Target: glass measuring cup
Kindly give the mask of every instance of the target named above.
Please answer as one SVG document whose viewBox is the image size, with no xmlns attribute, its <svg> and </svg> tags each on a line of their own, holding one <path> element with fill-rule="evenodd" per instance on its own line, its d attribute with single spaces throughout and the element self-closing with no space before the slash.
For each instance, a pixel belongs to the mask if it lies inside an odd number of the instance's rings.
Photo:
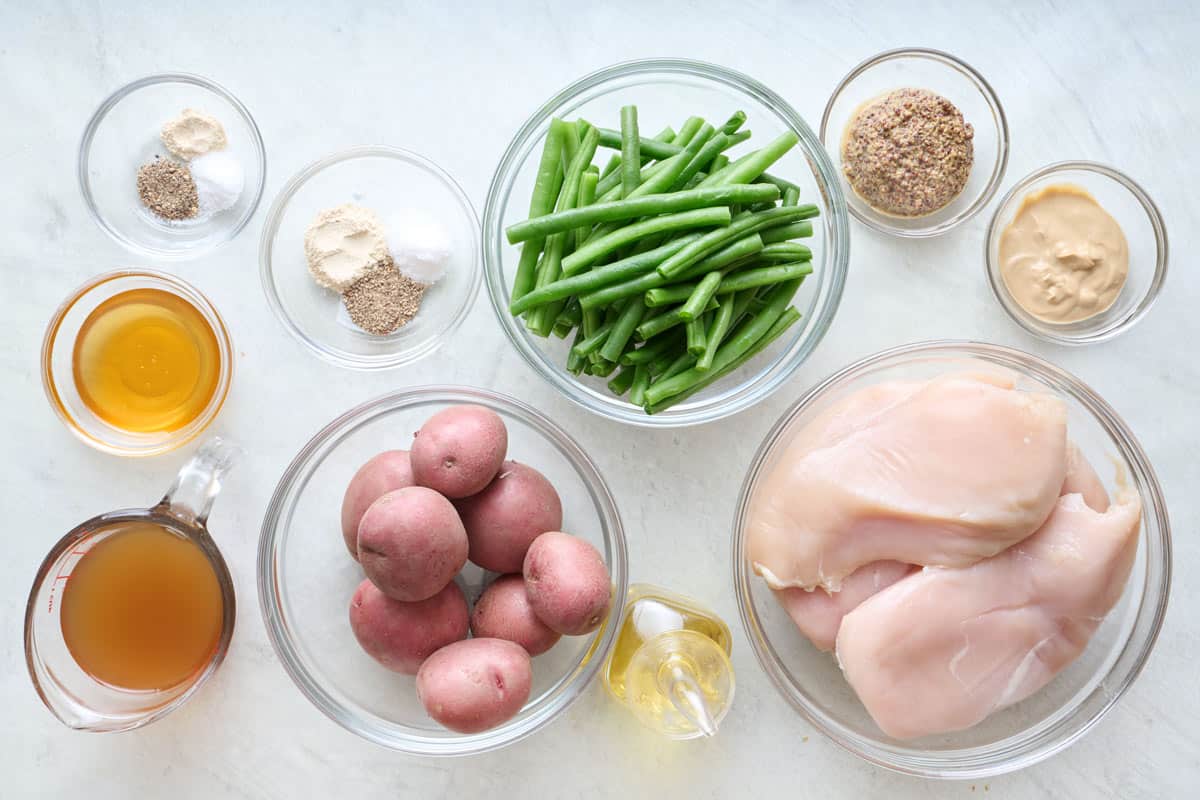
<svg viewBox="0 0 1200 800">
<path fill-rule="evenodd" d="M 27 602 L 25 618 L 25 654 L 30 677 L 44 704 L 65 724 L 73 729 L 100 732 L 131 730 L 160 718 L 185 702 L 213 674 L 225 656 L 234 628 L 235 602 L 233 583 L 226 564 L 204 525 L 223 478 L 241 450 L 218 437 L 206 442 L 179 472 L 163 499 L 152 508 L 118 510 L 96 516 L 78 525 L 58 541 L 39 567 Z M 186 539 L 198 547 L 211 566 L 220 590 L 222 604 L 220 632 L 210 659 L 185 679 L 167 689 L 133 690 L 104 683 L 83 670 L 69 650 L 62 626 L 63 600 L 72 571 L 96 544 L 129 527 L 131 523 L 151 524 Z"/>
</svg>

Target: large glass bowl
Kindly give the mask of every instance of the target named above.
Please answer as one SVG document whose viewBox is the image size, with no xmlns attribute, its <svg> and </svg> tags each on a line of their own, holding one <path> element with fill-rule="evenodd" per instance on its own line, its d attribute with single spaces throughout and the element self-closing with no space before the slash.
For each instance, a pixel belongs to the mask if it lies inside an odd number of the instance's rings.
<svg viewBox="0 0 1200 800">
<path fill-rule="evenodd" d="M 532 368 L 571 400 L 602 416 L 632 424 L 653 427 L 673 427 L 713 421 L 744 410 L 763 399 L 789 379 L 820 342 L 832 320 L 843 291 L 849 255 L 848 217 L 838 175 L 816 136 L 796 111 L 780 96 L 748 76 L 714 65 L 687 60 L 653 59 L 617 64 L 579 79 L 549 100 L 528 119 L 507 149 L 490 186 L 483 216 L 484 273 L 491 301 L 505 335 Z M 525 218 L 542 145 L 552 117 L 583 118 L 608 128 L 618 125 L 620 106 L 637 104 L 640 128 L 647 136 L 670 124 L 676 128 L 691 115 L 700 115 L 717 126 L 739 108 L 748 114 L 744 129 L 753 131 L 753 138 L 732 153 L 743 153 L 791 129 L 801 143 L 772 167 L 770 171 L 801 186 L 801 202 L 816 203 L 821 209 L 811 241 L 814 271 L 801 288 L 794 304 L 803 315 L 801 323 L 738 371 L 682 403 L 653 416 L 610 392 L 601 378 L 578 379 L 564 369 L 569 342 L 536 337 L 508 312 L 510 291 L 520 250 L 505 241 L 503 228 Z"/>
<path fill-rule="evenodd" d="M 740 615 L 757 659 L 784 698 L 812 724 L 844 748 L 873 763 L 909 774 L 938 778 L 978 779 L 1027 767 L 1063 750 L 1096 724 L 1132 684 L 1150 654 L 1164 617 L 1170 585 L 1171 549 L 1168 515 L 1159 483 L 1143 449 L 1113 409 L 1077 378 L 1035 356 L 996 345 L 942 341 L 902 346 L 860 360 L 819 383 L 786 412 L 760 446 L 743 486 L 734 523 L 733 549 L 734 581 Z M 1121 599 L 1098 628 L 1085 651 L 1051 683 L 1023 702 L 1000 711 L 966 731 L 903 742 L 885 736 L 875 725 L 842 674 L 832 654 L 820 652 L 800 634 L 764 582 L 754 574 L 745 549 L 748 506 L 760 480 L 774 464 L 791 434 L 836 400 L 868 385 L 893 379 L 927 379 L 950 371 L 1006 370 L 1017 376 L 1018 387 L 1055 393 L 1068 405 L 1068 434 L 1097 469 L 1111 494 L 1117 488 L 1116 472 L 1123 468 L 1127 485 L 1139 491 L 1144 506 L 1137 558 Z"/>
<path fill-rule="evenodd" d="M 613 645 L 628 586 L 626 543 L 615 502 L 593 462 L 563 430 L 532 408 L 511 398 L 479 389 L 431 386 L 395 392 L 358 406 L 334 420 L 308 442 L 284 472 L 263 520 L 258 559 L 258 593 L 269 637 L 287 672 L 306 696 L 332 720 L 364 738 L 393 749 L 419 755 L 452 756 L 481 753 L 513 743 L 546 726 L 579 697 L 596 676 Z M 529 700 L 517 716 L 498 727 L 478 734 L 459 734 L 441 727 L 427 716 L 416 696 L 414 678 L 385 670 L 358 646 L 347 618 L 350 600 L 364 574 L 346 552 L 340 529 L 340 505 L 346 485 L 359 466 L 382 449 L 406 448 L 426 418 L 447 406 L 466 403 L 483 405 L 497 412 L 508 426 L 509 457 L 534 466 L 554 484 L 563 502 L 564 530 L 591 542 L 603 556 L 613 580 L 613 606 L 607 623 L 590 636 L 564 637 L 550 651 L 533 659 L 533 685 Z M 458 581 L 473 602 L 490 576 L 469 563 Z"/>
</svg>

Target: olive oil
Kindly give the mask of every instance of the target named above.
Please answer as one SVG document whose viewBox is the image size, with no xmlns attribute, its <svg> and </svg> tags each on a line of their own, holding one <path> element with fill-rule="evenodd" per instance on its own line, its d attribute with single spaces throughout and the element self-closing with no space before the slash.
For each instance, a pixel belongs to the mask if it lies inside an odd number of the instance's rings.
<svg viewBox="0 0 1200 800">
<path fill-rule="evenodd" d="M 71 570 L 62 596 L 61 625 L 66 646 L 79 667 L 98 681 L 127 690 L 164 690 L 190 680 L 211 661 L 223 629 L 223 598 L 217 575 L 207 556 L 194 541 L 150 521 L 125 521 L 88 551 Z"/>
<path fill-rule="evenodd" d="M 200 311 L 183 297 L 160 289 L 144 288 L 126 291 L 105 300 L 85 320 L 75 341 L 72 366 L 75 384 L 83 404 L 99 418 L 118 429 L 135 433 L 168 432 L 183 428 L 203 413 L 218 388 L 221 355 L 215 332 Z"/>
<path fill-rule="evenodd" d="M 732 637 L 726 624 L 712 612 L 684 597 L 650 585 L 638 584 L 631 588 L 617 638 L 603 674 L 605 684 L 611 694 L 630 709 L 642 722 L 672 738 L 683 739 L 715 734 L 717 726 L 731 705 L 734 691 L 734 676 L 730 659 Z"/>
</svg>

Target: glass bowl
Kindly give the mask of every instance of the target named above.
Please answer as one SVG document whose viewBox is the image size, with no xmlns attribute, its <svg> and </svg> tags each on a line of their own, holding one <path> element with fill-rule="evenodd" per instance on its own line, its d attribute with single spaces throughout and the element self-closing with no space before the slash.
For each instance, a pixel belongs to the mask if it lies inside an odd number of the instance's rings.
<svg viewBox="0 0 1200 800">
<path fill-rule="evenodd" d="M 98 450 L 115 455 L 140 457 L 156 455 L 171 451 L 189 442 L 206 429 L 219 413 L 230 388 L 234 363 L 231 339 L 220 315 L 208 299 L 194 287 L 177 277 L 148 269 L 131 269 L 110 272 L 94 277 L 71 293 L 55 312 L 46 329 L 41 352 L 41 368 L 43 387 L 52 409 L 74 435 L 86 444 Z M 216 339 L 221 360 L 216 389 L 205 409 L 190 423 L 174 431 L 150 432 L 133 432 L 120 429 L 101 419 L 85 405 L 76 387 L 73 372 L 73 353 L 76 339 L 84 322 L 99 305 L 113 296 L 136 289 L 156 289 L 171 293 L 189 302 L 204 318 L 211 328 Z"/>
<path fill-rule="evenodd" d="M 1143 450 L 1116 412 L 1076 377 L 1036 357 L 1014 349 L 970 342 L 936 341 L 899 347 L 862 359 L 817 384 L 781 417 L 758 450 L 742 489 L 735 519 L 732 554 L 739 612 L 756 657 L 785 700 L 837 744 L 868 761 L 901 772 L 933 778 L 979 779 L 1028 767 L 1066 748 L 1096 724 L 1128 689 L 1141 670 L 1155 642 L 1167 606 L 1171 571 L 1171 544 L 1167 509 L 1157 478 Z M 1110 493 L 1116 486 L 1116 468 L 1124 468 L 1128 485 L 1138 490 L 1144 506 L 1137 557 L 1121 599 L 1105 619 L 1080 657 L 1045 687 L 1023 702 L 999 711 L 969 730 L 903 742 L 885 736 L 876 726 L 843 677 L 833 655 L 819 651 L 800 634 L 764 582 L 754 574 L 745 551 L 745 530 L 749 501 L 763 475 L 771 468 L 792 433 L 837 399 L 876 382 L 897 379 L 923 379 L 963 370 L 1006 370 L 1015 375 L 1020 388 L 1053 392 L 1067 403 L 1069 435 L 1102 476 Z"/>
<path fill-rule="evenodd" d="M 539 374 L 572 401 L 606 418 L 648 427 L 674 427 L 714 421 L 751 407 L 786 382 L 818 345 L 830 325 L 843 292 L 849 256 L 848 216 L 835 170 L 813 132 L 793 108 L 777 94 L 751 78 L 719 66 L 687 60 L 657 59 L 628 62 L 603 69 L 572 83 L 537 110 L 520 129 L 501 160 L 490 187 L 484 211 L 484 266 L 489 296 L 503 331 L 525 361 Z M 615 125 L 622 105 L 638 104 L 643 132 L 679 125 L 691 115 L 700 115 L 717 125 L 739 108 L 747 113 L 746 130 L 753 130 L 754 138 L 734 152 L 738 154 L 790 130 L 799 135 L 801 143 L 770 169 L 801 186 L 801 201 L 819 204 L 822 215 L 813 220 L 814 238 L 805 241 L 812 247 L 814 272 L 799 290 L 794 304 L 804 317 L 799 325 L 742 368 L 692 398 L 654 416 L 612 394 L 600 378 L 579 379 L 564 370 L 569 342 L 532 336 L 508 311 L 510 289 L 520 249 L 507 244 L 502 229 L 526 217 L 540 151 L 552 117 L 585 117 L 596 124 Z"/>
<path fill-rule="evenodd" d="M 845 193 L 850 213 L 862 223 L 882 233 L 911 238 L 931 237 L 943 234 L 974 216 L 992 199 L 1006 170 L 1009 152 L 1009 133 L 1004 111 L 994 91 L 984 78 L 968 64 L 947 53 L 931 49 L 903 48 L 883 52 L 859 64 L 836 87 L 826 106 L 821 122 L 820 139 L 829 151 Z M 906 87 L 927 89 L 951 100 L 974 130 L 974 163 L 964 190 L 947 205 L 929 215 L 908 218 L 891 215 L 873 208 L 856 193 L 844 176 L 841 152 L 842 137 L 849 123 L 862 105 L 892 90 Z"/>
<path fill-rule="evenodd" d="M 370 741 L 407 753 L 435 756 L 467 755 L 493 750 L 522 739 L 547 725 L 573 703 L 596 677 L 614 643 L 628 587 L 626 543 L 615 502 L 592 461 L 563 430 L 529 406 L 499 394 L 472 388 L 433 386 L 390 393 L 348 411 L 315 434 L 286 469 L 271 500 L 263 522 L 258 559 L 259 598 L 270 639 L 287 672 L 310 701 L 337 723 Z M 405 447 L 426 418 L 445 407 L 462 403 L 483 405 L 500 414 L 508 427 L 510 456 L 536 467 L 555 485 L 563 502 L 564 529 L 591 542 L 604 557 L 614 583 L 613 606 L 606 624 L 589 636 L 562 638 L 554 648 L 533 660 L 533 686 L 529 701 L 517 716 L 496 728 L 477 734 L 459 734 L 440 727 L 426 715 L 415 693 L 414 678 L 393 673 L 380 666 L 359 647 L 347 621 L 350 598 L 363 577 L 360 567 L 346 554 L 339 521 L 342 494 L 352 475 L 365 460 L 388 447 Z M 458 580 L 472 602 L 486 582 L 485 572 L 469 563 Z"/>
<path fill-rule="evenodd" d="M 260 274 L 269 305 L 287 331 L 318 357 L 343 367 L 364 370 L 386 369 L 409 364 L 434 352 L 462 324 L 480 286 L 478 217 L 465 193 L 449 174 L 426 158 L 403 149 L 378 145 L 356 147 L 327 156 L 301 170 L 280 192 L 269 210 L 260 245 Z M 427 291 L 416 317 L 391 335 L 373 336 L 353 327 L 343 315 L 340 295 L 317 285 L 309 274 L 304 248 L 305 230 L 321 210 L 350 202 L 373 209 L 385 222 L 392 214 L 415 207 L 442 221 L 455 244 L 445 276 Z"/>
<path fill-rule="evenodd" d="M 104 100 L 88 122 L 79 147 L 77 172 L 86 207 L 97 224 L 123 247 L 161 259 L 195 258 L 229 242 L 243 229 L 257 210 L 265 182 L 266 162 L 263 142 L 256 124 L 246 107 L 225 88 L 201 76 L 182 73 L 169 73 L 147 76 L 124 86 Z M 138 167 L 157 156 L 170 155 L 160 141 L 160 129 L 164 123 L 188 107 L 210 113 L 222 123 L 228 138 L 227 151 L 238 157 L 244 170 L 244 188 L 236 204 L 228 210 L 177 222 L 165 221 L 145 208 L 138 196 L 135 177 Z"/>
<path fill-rule="evenodd" d="M 1048 165 L 1023 178 L 1001 200 L 988 227 L 985 249 L 985 264 L 989 282 L 996 299 L 1012 319 L 1029 333 L 1044 340 L 1065 345 L 1082 345 L 1108 340 L 1127 330 L 1144 317 L 1157 298 L 1166 276 L 1168 264 L 1168 243 L 1165 225 L 1160 211 L 1142 187 L 1126 175 L 1111 167 L 1088 161 L 1065 161 Z M 1129 245 L 1129 270 L 1126 283 L 1112 306 L 1100 314 L 1074 323 L 1052 323 L 1041 320 L 1026 311 L 1012 297 L 1001 274 L 998 253 L 1000 239 L 1027 195 L 1056 184 L 1070 184 L 1084 188 L 1121 226 Z"/>
</svg>

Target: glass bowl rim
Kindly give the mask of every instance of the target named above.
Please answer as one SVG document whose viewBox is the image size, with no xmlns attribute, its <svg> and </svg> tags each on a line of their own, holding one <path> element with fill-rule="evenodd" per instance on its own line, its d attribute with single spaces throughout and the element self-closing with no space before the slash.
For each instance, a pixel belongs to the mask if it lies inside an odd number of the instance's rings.
<svg viewBox="0 0 1200 800">
<path fill-rule="evenodd" d="M 528 737 L 554 721 L 582 696 L 598 675 L 615 642 L 629 584 L 627 543 L 617 503 L 597 466 L 569 433 L 532 406 L 501 393 L 475 387 L 446 385 L 424 385 L 389 392 L 351 408 L 324 426 L 302 447 L 283 472 L 269 502 L 261 526 L 256 567 L 259 604 L 270 643 L 291 680 L 314 706 L 343 728 L 384 747 L 415 755 L 444 757 L 474 755 L 496 750 Z M 411 406 L 415 402 L 478 402 L 501 408 L 537 432 L 564 456 L 601 510 L 599 523 L 612 548 L 612 561 L 609 565 L 614 585 L 613 603 L 607 620 L 574 668 L 574 675 L 557 696 L 530 717 L 476 734 L 456 734 L 452 737 L 398 734 L 364 722 L 328 693 L 322 684 L 313 678 L 298 652 L 275 596 L 280 574 L 275 559 L 279 537 L 279 523 L 287 505 L 294 505 L 295 498 L 288 498 L 298 477 L 312 466 L 314 456 L 323 459 L 361 424 Z"/>
<path fill-rule="evenodd" d="M 823 112 L 820 127 L 820 138 L 822 145 L 828 147 L 826 136 L 833 108 L 845 89 L 867 70 L 886 62 L 907 58 L 917 58 L 937 62 L 960 73 L 973 83 L 993 113 L 994 121 L 999 121 L 996 129 L 998 146 L 997 162 L 989 180 L 975 200 L 959 214 L 939 224 L 918 228 L 902 228 L 886 223 L 884 215 L 874 216 L 863 214 L 854 206 L 848 204 L 849 213 L 861 223 L 880 233 L 907 238 L 928 238 L 942 235 L 977 215 L 995 196 L 1006 172 L 1010 153 L 1010 136 L 1006 113 L 993 87 L 976 69 L 963 60 L 945 51 L 932 48 L 904 47 L 886 50 L 868 58 L 858 64 L 843 77 L 832 92 Z M 839 170 L 839 181 L 844 179 Z"/>
<path fill-rule="evenodd" d="M 279 191 L 268 210 L 260 236 L 259 253 L 259 271 L 264 293 L 274 315 L 292 337 L 320 359 L 340 367 L 362 371 L 379 371 L 409 365 L 437 351 L 463 323 L 474 305 L 482 279 L 480 248 L 479 218 L 468 196 L 460 185 L 444 168 L 425 156 L 404 148 L 381 144 L 364 144 L 336 151 L 311 162 L 290 178 Z M 355 355 L 335 350 L 305 334 L 283 307 L 274 283 L 272 261 L 273 241 L 288 205 L 295 194 L 305 183 L 327 168 L 343 162 L 366 157 L 388 158 L 408 163 L 426 171 L 443 183 L 458 202 L 467 220 L 473 239 L 467 251 L 473 254 L 470 279 L 461 303 L 445 329 L 414 350 L 403 353 L 391 353 L 384 357 Z"/>
<path fill-rule="evenodd" d="M 646 58 L 620 62 L 585 74 L 555 93 L 526 119 L 506 148 L 489 185 L 483 213 L 483 269 L 492 306 L 504 334 L 527 365 L 570 401 L 604 418 L 640 427 L 666 429 L 714 422 L 747 410 L 768 397 L 789 380 L 823 340 L 841 303 L 849 266 L 849 216 L 839 177 L 819 139 L 806 122 L 786 100 L 758 80 L 743 73 L 705 61 L 677 58 Z M 566 371 L 548 369 L 535 354 L 525 334 L 518 330 L 508 311 L 508 297 L 502 274 L 503 264 L 500 196 L 504 184 L 511 184 L 518 164 L 518 153 L 536 135 L 542 123 L 561 106 L 610 81 L 633 75 L 659 72 L 700 78 L 743 94 L 771 110 L 782 124 L 799 136 L 803 153 L 817 184 L 832 233 L 823 246 L 827 255 L 828 294 L 815 315 L 789 340 L 792 346 L 806 336 L 806 344 L 765 383 L 749 386 L 716 406 L 683 413 L 646 414 L 639 408 L 608 405 L 589 396 Z M 762 371 L 750 384 L 761 380 Z"/>
<path fill-rule="evenodd" d="M 260 130 L 248 109 L 232 92 L 216 82 L 197 74 L 185 72 L 167 72 L 150 74 L 134 80 L 116 89 L 102 101 L 93 113 L 85 127 L 78 147 L 76 173 L 81 192 L 90 215 L 97 225 L 116 242 L 131 251 L 163 259 L 188 260 L 209 254 L 231 241 L 246 227 L 257 211 L 265 186 L 267 167 L 265 148 Z M 224 236 L 205 245 L 183 249 L 161 248 L 150 246 L 130 238 L 116 230 L 101 212 L 93 195 L 88 170 L 90 162 L 92 141 L 108 113 L 121 101 L 138 90 L 154 84 L 180 83 L 200 87 L 217 95 L 233 106 L 249 129 L 254 152 L 260 167 L 260 176 L 251 201 L 242 219 L 230 228 Z"/>
<path fill-rule="evenodd" d="M 63 424 L 77 439 L 101 452 L 124 457 L 149 457 L 173 451 L 193 440 L 206 430 L 217 417 L 225 402 L 232 383 L 235 366 L 232 341 L 224 320 L 209 298 L 193 285 L 177 276 L 149 268 L 132 267 L 108 271 L 92 277 L 69 293 L 56 309 L 46 326 L 41 347 L 40 366 L 43 391 L 52 409 Z M 124 447 L 99 438 L 84 430 L 65 410 L 53 373 L 53 353 L 62 322 L 70 311 L 94 290 L 105 284 L 124 279 L 146 279 L 166 285 L 169 292 L 191 303 L 211 325 L 222 359 L 217 388 L 201 415 L 160 443 L 143 447 Z"/>
<path fill-rule="evenodd" d="M 1113 707 L 1138 678 L 1155 645 L 1164 620 L 1172 581 L 1172 545 L 1169 517 L 1160 482 L 1142 446 L 1116 411 L 1087 384 L 1067 371 L 1035 355 L 1012 347 L 970 340 L 935 339 L 896 346 L 866 356 L 828 375 L 807 391 L 780 416 L 757 449 L 741 487 L 734 516 L 731 549 L 733 587 L 742 626 L 757 661 L 781 697 L 809 723 L 837 745 L 872 764 L 905 774 L 928 778 L 964 780 L 992 777 L 1032 766 L 1066 749 L 1094 727 Z M 744 562 L 745 517 L 750 497 L 765 463 L 796 416 L 832 388 L 847 384 L 878 365 L 894 366 L 918 357 L 980 358 L 1068 390 L 1106 432 L 1132 472 L 1141 477 L 1149 496 L 1143 498 L 1143 514 L 1155 526 L 1160 553 L 1157 584 L 1147 583 L 1141 604 L 1149 625 L 1137 653 L 1118 686 L 1084 720 L 1075 720 L 1077 711 L 1059 718 L 1027 741 L 1012 743 L 997 753 L 986 752 L 988 745 L 933 754 L 920 749 L 883 744 L 878 737 L 844 733 L 836 717 L 814 708 L 790 690 L 784 668 L 763 632 L 758 614 L 749 598 L 752 577 Z M 1142 616 L 1140 611 L 1128 638 L 1121 647 L 1122 654 L 1130 648 Z M 1109 668 L 1109 675 L 1120 666 L 1120 657 Z M 1152 608 L 1146 605 L 1146 596 L 1154 601 Z M 1141 536 L 1151 535 L 1144 525 Z M 1015 733 L 1004 742 L 1023 735 Z"/>
<path fill-rule="evenodd" d="M 1137 181 L 1118 169 L 1103 163 L 1089 160 L 1064 160 L 1048 164 L 1033 171 L 1022 178 L 1004 194 L 992 214 L 984 238 L 984 267 L 993 296 L 1006 314 L 1026 332 L 1044 341 L 1067 346 L 1079 346 L 1110 340 L 1130 329 L 1146 316 L 1157 300 L 1167 275 L 1169 260 L 1169 240 L 1163 215 L 1149 194 Z M 1005 297 L 1012 297 L 1000 276 L 998 264 L 993 256 L 993 245 L 1000 234 L 1001 215 L 1019 195 L 1029 190 L 1032 185 L 1055 174 L 1069 171 L 1090 172 L 1113 181 L 1133 196 L 1145 213 L 1154 234 L 1156 249 L 1156 259 L 1154 276 L 1134 311 L 1113 328 L 1096 333 L 1082 333 L 1078 335 L 1060 334 L 1036 328 L 1005 301 Z"/>
</svg>

